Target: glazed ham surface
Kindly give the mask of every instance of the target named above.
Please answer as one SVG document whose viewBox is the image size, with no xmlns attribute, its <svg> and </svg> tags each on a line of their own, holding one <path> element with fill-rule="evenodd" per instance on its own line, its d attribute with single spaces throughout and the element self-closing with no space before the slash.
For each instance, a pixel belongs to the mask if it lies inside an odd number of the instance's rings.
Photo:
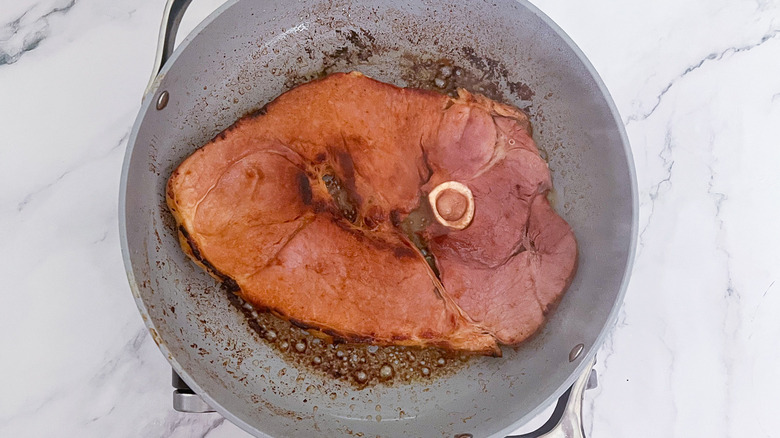
<svg viewBox="0 0 780 438">
<path fill-rule="evenodd" d="M 551 187 L 550 174 L 531 137 L 531 126 L 524 112 L 460 89 L 457 98 L 423 90 L 400 88 L 354 73 L 333 75 L 291 89 L 253 115 L 246 116 L 187 158 L 172 174 L 167 185 L 167 202 L 176 220 L 185 252 L 214 276 L 238 287 L 235 292 L 258 308 L 270 311 L 299 325 L 342 340 L 387 345 L 434 346 L 489 355 L 501 355 L 499 344 L 518 344 L 537 331 L 568 286 L 576 270 L 577 246 L 570 226 L 552 210 L 546 196 Z M 462 230 L 433 217 L 432 210 L 443 215 L 462 214 L 464 200 L 433 202 L 427 198 L 433 189 L 452 180 L 468 188 L 473 215 Z"/>
</svg>

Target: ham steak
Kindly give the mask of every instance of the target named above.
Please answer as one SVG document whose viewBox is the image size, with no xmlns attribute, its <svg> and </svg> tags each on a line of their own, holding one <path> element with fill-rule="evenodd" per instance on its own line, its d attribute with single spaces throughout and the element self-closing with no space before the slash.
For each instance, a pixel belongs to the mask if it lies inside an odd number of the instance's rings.
<svg viewBox="0 0 780 438">
<path fill-rule="evenodd" d="M 489 355 L 501 355 L 499 344 L 517 344 L 537 332 L 568 286 L 576 270 L 577 246 L 570 226 L 552 210 L 546 196 L 551 187 L 550 174 L 533 141 L 528 117 L 517 109 L 459 89 L 457 99 L 425 90 L 398 88 L 355 73 L 338 73 L 294 88 L 256 112 L 241 119 L 189 157 L 170 175 L 166 199 L 179 227 L 180 239 L 185 252 L 212 275 L 234 286 L 235 292 L 258 308 L 272 312 L 310 330 L 342 340 L 387 345 L 434 346 Z"/>
</svg>

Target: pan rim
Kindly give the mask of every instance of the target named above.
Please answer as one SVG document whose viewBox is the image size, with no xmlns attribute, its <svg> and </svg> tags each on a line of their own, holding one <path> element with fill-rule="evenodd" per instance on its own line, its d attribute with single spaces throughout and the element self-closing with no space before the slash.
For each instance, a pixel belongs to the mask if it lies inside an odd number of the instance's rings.
<svg viewBox="0 0 780 438">
<path fill-rule="evenodd" d="M 559 397 L 576 379 L 595 355 L 614 325 L 629 285 L 638 243 L 638 223 L 639 207 L 636 171 L 632 152 L 624 124 L 612 97 L 598 72 L 575 42 L 549 17 L 527 0 L 512 0 L 539 18 L 573 53 L 591 77 L 600 92 L 613 119 L 625 154 L 630 185 L 631 203 L 631 218 L 627 258 L 619 290 L 606 319 L 594 341 L 579 358 L 580 362 L 546 399 L 526 414 L 517 418 L 493 436 L 506 436 L 536 416 Z M 120 179 L 119 208 L 119 218 L 120 244 L 127 277 L 136 305 L 147 329 L 156 334 L 157 329 L 143 300 L 134 274 L 127 231 L 126 210 L 128 179 L 135 144 L 144 118 L 153 107 L 157 90 L 155 89 L 144 97 L 129 137 L 124 157 Z M 171 353 L 163 339 L 153 336 L 161 352 L 172 367 L 188 385 L 221 415 L 245 431 L 255 436 L 273 438 L 226 409 L 202 389 Z M 243 0 L 228 0 L 214 11 L 188 34 L 176 48 L 157 76 L 157 83 L 165 76 L 192 41 L 221 14 Z"/>
</svg>

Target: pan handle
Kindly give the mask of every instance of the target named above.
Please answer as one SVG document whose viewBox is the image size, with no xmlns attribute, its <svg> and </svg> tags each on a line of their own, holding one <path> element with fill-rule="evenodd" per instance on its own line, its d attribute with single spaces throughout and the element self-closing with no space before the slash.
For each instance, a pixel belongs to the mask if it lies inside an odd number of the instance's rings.
<svg viewBox="0 0 780 438">
<path fill-rule="evenodd" d="M 570 388 L 559 398 L 551 418 L 536 431 L 519 435 L 514 435 L 506 438 L 585 438 L 582 419 L 582 404 L 584 391 L 595 385 L 595 372 L 593 368 L 595 361 L 595 356 L 584 371 Z"/>
<path fill-rule="evenodd" d="M 215 410 L 204 401 L 200 396 L 193 392 L 184 380 L 177 374 L 175 370 L 172 370 L 172 386 L 175 388 L 173 392 L 173 407 L 175 411 L 186 413 L 206 413 L 215 412 Z"/>
<path fill-rule="evenodd" d="M 159 85 L 158 75 L 165 63 L 174 51 L 176 36 L 180 23 L 187 8 L 192 0 L 167 0 L 165 7 L 161 24 L 152 75 L 143 96 L 155 91 Z"/>
</svg>

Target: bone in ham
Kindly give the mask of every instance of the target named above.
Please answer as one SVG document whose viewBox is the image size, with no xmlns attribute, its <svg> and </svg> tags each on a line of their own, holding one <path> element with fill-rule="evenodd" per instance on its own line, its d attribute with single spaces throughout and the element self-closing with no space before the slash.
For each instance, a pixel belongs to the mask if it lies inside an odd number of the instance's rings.
<svg viewBox="0 0 780 438">
<path fill-rule="evenodd" d="M 551 187 L 549 171 L 532 138 L 530 123 L 523 112 L 461 89 L 457 98 L 423 90 L 399 88 L 355 73 L 338 73 L 287 91 L 257 113 L 244 117 L 185 160 L 171 175 L 167 189 L 167 202 L 177 222 L 184 251 L 214 276 L 235 285 L 237 294 L 249 302 L 307 328 L 342 340 L 390 345 L 434 346 L 489 355 L 501 355 L 499 344 L 517 344 L 537 332 L 568 286 L 576 269 L 577 247 L 571 228 L 550 206 L 546 196 Z"/>
</svg>

